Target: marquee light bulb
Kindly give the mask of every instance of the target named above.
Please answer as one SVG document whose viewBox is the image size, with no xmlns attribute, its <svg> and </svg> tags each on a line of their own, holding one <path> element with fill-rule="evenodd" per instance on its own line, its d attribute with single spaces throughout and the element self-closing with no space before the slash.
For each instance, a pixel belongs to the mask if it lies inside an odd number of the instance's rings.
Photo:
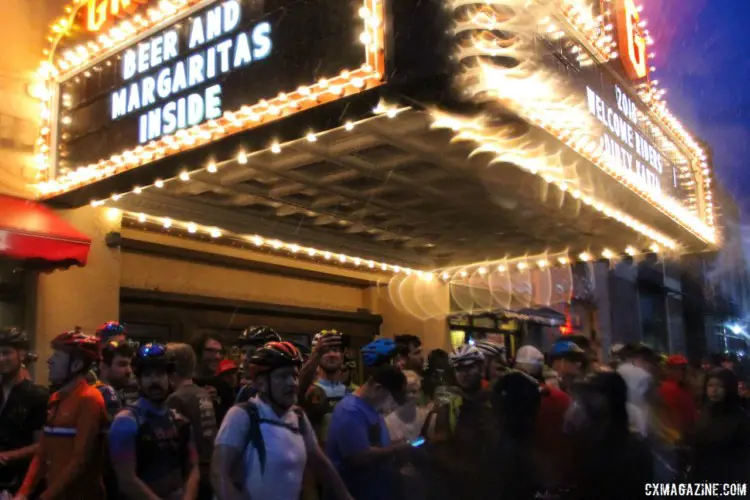
<svg viewBox="0 0 750 500">
<path fill-rule="evenodd" d="M 208 172 L 212 174 L 217 172 L 217 168 L 216 163 L 212 161 L 211 163 L 210 161 L 206 168 L 207 172 Z"/>
</svg>

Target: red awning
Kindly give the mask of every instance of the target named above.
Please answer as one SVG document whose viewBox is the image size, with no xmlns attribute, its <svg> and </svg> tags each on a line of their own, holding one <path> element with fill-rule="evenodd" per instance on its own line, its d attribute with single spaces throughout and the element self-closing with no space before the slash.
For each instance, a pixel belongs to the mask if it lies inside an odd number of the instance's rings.
<svg viewBox="0 0 750 500">
<path fill-rule="evenodd" d="M 67 267 L 73 265 L 86 265 L 91 240 L 57 215 L 49 208 L 39 203 L 12 197 L 0 195 L 0 256 L 24 261 L 45 267 Z"/>
</svg>

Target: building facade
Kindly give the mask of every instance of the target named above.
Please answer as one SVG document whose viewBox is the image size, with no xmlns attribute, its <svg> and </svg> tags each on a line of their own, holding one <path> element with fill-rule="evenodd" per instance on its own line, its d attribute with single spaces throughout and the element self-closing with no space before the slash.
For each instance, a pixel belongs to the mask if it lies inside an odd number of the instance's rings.
<svg viewBox="0 0 750 500">
<path fill-rule="evenodd" d="M 30 292 L 38 348 L 43 356 L 50 335 L 77 325 L 89 331 L 103 321 L 119 317 L 138 339 L 178 340 L 205 330 L 231 337 L 250 324 L 267 324 L 304 343 L 318 329 L 333 327 L 352 334 L 354 347 L 379 334 L 416 333 L 429 349 L 483 335 L 546 346 L 562 332 L 583 331 L 605 352 L 615 342 L 643 339 L 663 350 L 686 350 L 682 281 L 670 264 L 686 254 L 716 251 L 723 243 L 714 212 L 712 167 L 706 151 L 669 111 L 648 64 L 649 37 L 632 0 L 572 1 L 485 0 L 476 4 L 450 0 L 268 0 L 172 0 L 129 2 L 93 0 L 58 5 L 38 72 L 41 111 L 31 159 L 34 195 L 91 239 L 86 266 L 34 277 Z"/>
</svg>

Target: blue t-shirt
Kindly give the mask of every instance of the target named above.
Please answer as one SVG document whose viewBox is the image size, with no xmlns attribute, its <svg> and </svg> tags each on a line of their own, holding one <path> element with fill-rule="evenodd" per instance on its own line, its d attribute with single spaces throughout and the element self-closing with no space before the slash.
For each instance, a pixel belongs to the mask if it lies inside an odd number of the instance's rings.
<svg viewBox="0 0 750 500">
<path fill-rule="evenodd" d="M 393 482 L 394 466 L 391 461 L 386 461 L 374 466 L 358 469 L 346 466 L 345 459 L 373 447 L 386 447 L 391 443 L 383 416 L 370 405 L 359 397 L 352 394 L 345 397 L 335 408 L 331 419 L 326 446 L 326 451 L 352 496 L 357 500 L 383 500 L 393 498 Z"/>
</svg>

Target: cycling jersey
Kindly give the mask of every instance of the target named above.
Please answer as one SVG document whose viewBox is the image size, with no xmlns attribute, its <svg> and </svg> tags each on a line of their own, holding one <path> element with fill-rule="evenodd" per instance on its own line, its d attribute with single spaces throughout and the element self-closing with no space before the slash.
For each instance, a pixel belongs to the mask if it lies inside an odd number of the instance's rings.
<svg viewBox="0 0 750 500">
<path fill-rule="evenodd" d="M 101 394 L 105 404 L 105 408 L 111 420 L 115 419 L 114 418 L 121 409 L 121 403 L 117 391 L 111 386 L 106 384 L 100 380 L 96 380 L 92 385 Z"/>
<path fill-rule="evenodd" d="M 28 447 L 34 443 L 34 433 L 42 430 L 46 416 L 48 393 L 46 389 L 24 378 L 19 374 L 9 391 L 5 395 L 5 401 L 0 410 L 0 452 L 10 452 Z M 25 460 L 13 460 L 0 467 L 0 491 L 6 490 L 15 493 L 20 486 L 31 460 Z"/>
<path fill-rule="evenodd" d="M 185 481 L 193 465 L 197 463 L 197 455 L 191 428 L 189 421 L 177 412 L 166 407 L 158 407 L 141 397 L 133 406 L 126 407 L 118 414 L 110 429 L 109 438 L 110 455 L 114 466 L 123 461 L 135 461 L 137 477 L 147 485 L 160 498 L 181 498 Z"/>
<path fill-rule="evenodd" d="M 43 478 L 46 483 L 46 488 L 40 498 L 44 500 L 53 498 L 57 500 L 99 500 L 105 498 L 102 483 L 102 444 L 101 433 L 106 424 L 107 418 L 103 399 L 100 393 L 89 385 L 83 377 L 72 388 L 57 392 L 49 398 L 46 421 L 43 435 L 39 447 L 19 492 L 28 497 Z"/>
<path fill-rule="evenodd" d="M 303 406 L 308 414 L 319 441 L 324 445 L 328 432 L 332 413 L 336 406 L 344 397 L 352 392 L 349 387 L 338 381 L 331 381 L 323 379 L 318 379 L 310 388 L 305 396 L 305 400 Z"/>
</svg>

